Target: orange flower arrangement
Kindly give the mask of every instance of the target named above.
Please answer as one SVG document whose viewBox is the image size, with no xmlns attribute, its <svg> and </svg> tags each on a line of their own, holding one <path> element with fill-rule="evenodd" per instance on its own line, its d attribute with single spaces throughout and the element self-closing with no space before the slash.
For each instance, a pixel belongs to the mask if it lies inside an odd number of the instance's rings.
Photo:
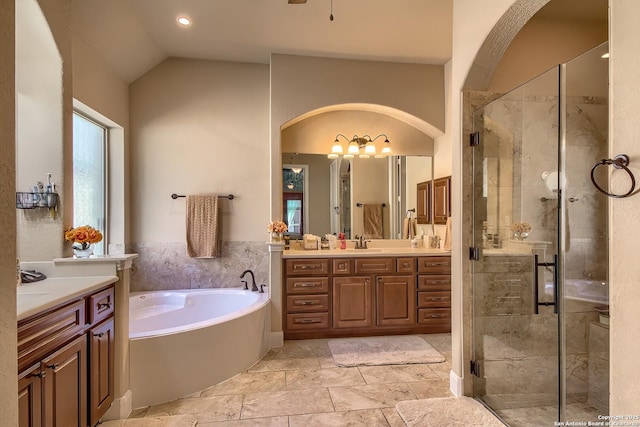
<svg viewBox="0 0 640 427">
<path fill-rule="evenodd" d="M 64 231 L 64 237 L 66 241 L 72 242 L 75 244 L 79 244 L 79 246 L 72 246 L 76 249 L 80 249 L 84 250 L 88 248 L 90 244 L 98 243 L 98 242 L 102 241 L 103 237 L 102 233 L 98 230 L 88 225 L 76 227 L 75 228 L 71 227 Z"/>
</svg>

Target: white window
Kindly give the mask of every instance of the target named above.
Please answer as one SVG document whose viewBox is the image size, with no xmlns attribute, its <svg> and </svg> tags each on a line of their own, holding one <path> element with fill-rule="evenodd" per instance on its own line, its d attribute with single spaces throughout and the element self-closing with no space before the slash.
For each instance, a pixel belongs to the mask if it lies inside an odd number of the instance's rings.
<svg viewBox="0 0 640 427">
<path fill-rule="evenodd" d="M 74 205 L 73 209 L 74 227 L 85 225 L 89 225 L 101 231 L 104 237 L 102 241 L 94 246 L 94 254 L 99 255 L 104 254 L 107 240 L 106 219 L 106 175 L 107 129 L 103 126 L 76 112 L 73 117 L 73 195 Z"/>
</svg>

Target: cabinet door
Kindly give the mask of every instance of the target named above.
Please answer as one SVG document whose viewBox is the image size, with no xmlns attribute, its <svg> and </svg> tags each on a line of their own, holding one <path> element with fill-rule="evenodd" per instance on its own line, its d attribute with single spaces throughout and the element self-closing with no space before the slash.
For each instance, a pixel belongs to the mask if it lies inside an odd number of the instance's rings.
<svg viewBox="0 0 640 427">
<path fill-rule="evenodd" d="M 41 361 L 41 369 L 45 375 L 43 379 L 43 399 L 44 417 L 43 424 L 48 427 L 62 426 L 67 427 L 84 427 L 87 423 L 87 394 L 86 390 L 87 378 L 86 349 L 86 337 L 83 335 Z"/>
<path fill-rule="evenodd" d="M 23 371 L 18 378 L 18 411 L 19 427 L 39 427 L 43 424 L 41 423 L 42 413 L 42 384 L 40 364 L 39 363 Z"/>
<path fill-rule="evenodd" d="M 435 224 L 446 224 L 447 218 L 451 215 L 450 200 L 450 177 L 445 177 L 434 180 L 434 187 L 433 191 L 434 195 L 434 213 L 433 215 Z"/>
<path fill-rule="evenodd" d="M 431 180 L 426 182 L 418 183 L 417 186 L 417 195 L 416 222 L 419 224 L 427 224 L 431 223 Z"/>
<path fill-rule="evenodd" d="M 89 370 L 90 374 L 89 391 L 89 408 L 90 426 L 96 425 L 100 418 L 106 411 L 114 400 L 114 345 L 115 341 L 114 334 L 114 319 L 112 317 L 90 330 L 88 334 L 89 342 Z"/>
<path fill-rule="evenodd" d="M 355 276 L 353 277 L 337 277 L 333 279 L 333 327 L 338 328 L 361 327 L 370 327 L 373 323 L 372 286 L 372 278 L 369 276 Z"/>
<path fill-rule="evenodd" d="M 416 300 L 415 276 L 384 276 L 376 278 L 376 323 L 378 326 L 401 325 L 415 325 Z"/>
</svg>

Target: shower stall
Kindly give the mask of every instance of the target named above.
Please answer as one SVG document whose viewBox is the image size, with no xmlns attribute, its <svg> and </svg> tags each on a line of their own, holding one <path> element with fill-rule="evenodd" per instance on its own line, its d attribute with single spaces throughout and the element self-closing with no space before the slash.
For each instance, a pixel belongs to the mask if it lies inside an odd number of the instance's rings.
<svg viewBox="0 0 640 427">
<path fill-rule="evenodd" d="M 472 225 L 473 243 L 469 253 L 472 296 L 472 370 L 474 395 L 511 426 L 551 426 L 560 421 L 599 421 L 598 415 L 608 415 L 608 262 L 607 197 L 592 184 L 591 177 L 606 189 L 608 164 L 600 168 L 593 166 L 608 156 L 608 82 L 607 43 L 552 69 L 473 112 L 472 152 Z"/>
</svg>

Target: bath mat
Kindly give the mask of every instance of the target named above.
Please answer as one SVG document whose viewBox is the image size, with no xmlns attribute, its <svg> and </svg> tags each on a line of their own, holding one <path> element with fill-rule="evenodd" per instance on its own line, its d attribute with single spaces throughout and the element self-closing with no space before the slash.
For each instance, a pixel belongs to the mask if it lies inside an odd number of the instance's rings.
<svg viewBox="0 0 640 427">
<path fill-rule="evenodd" d="M 100 424 L 100 427 L 193 427 L 197 425 L 197 418 L 192 415 L 175 415 L 171 416 L 148 417 L 140 418 L 133 418 L 121 420 L 106 421 Z"/>
<path fill-rule="evenodd" d="M 425 364 L 430 363 L 438 363 L 446 361 L 444 357 L 421 337 L 410 336 L 367 337 L 332 339 L 328 343 L 333 359 L 337 366 L 349 367 L 371 365 Z"/>
<path fill-rule="evenodd" d="M 480 403 L 469 397 L 462 397 L 458 398 L 439 398 L 405 401 L 397 403 L 395 407 L 400 416 L 408 427 L 442 426 L 455 427 L 469 427 L 473 426 L 482 427 L 505 427 L 502 422 Z"/>
</svg>

